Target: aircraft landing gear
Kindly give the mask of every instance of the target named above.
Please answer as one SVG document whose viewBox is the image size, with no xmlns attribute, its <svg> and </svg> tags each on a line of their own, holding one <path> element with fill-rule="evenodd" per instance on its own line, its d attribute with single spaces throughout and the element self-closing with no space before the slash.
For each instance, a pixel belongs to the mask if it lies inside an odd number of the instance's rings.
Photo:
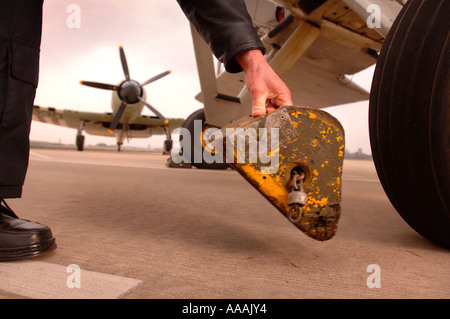
<svg viewBox="0 0 450 319">
<path fill-rule="evenodd" d="M 182 127 L 188 129 L 190 133 L 191 143 L 191 152 L 190 156 L 191 160 L 191 164 L 198 168 L 203 169 L 226 169 L 230 166 L 226 163 L 219 163 L 215 162 L 211 163 L 207 163 L 204 159 L 202 154 L 205 150 L 204 136 L 204 132 L 210 127 L 205 122 L 205 116 L 204 109 L 199 109 L 190 115 L 184 122 Z M 197 133 L 194 127 L 194 120 L 200 120 L 202 124 L 202 131 Z M 194 159 L 197 158 L 201 158 L 201 162 L 195 162 Z M 195 140 L 200 141 L 199 143 L 195 143 Z"/>
<path fill-rule="evenodd" d="M 422 236 L 443 246 L 450 247 L 450 181 L 450 154 L 449 150 L 450 122 L 449 94 L 450 90 L 450 50 L 448 38 L 450 23 L 450 2 L 445 0 L 430 1 L 426 4 L 421 0 L 410 0 L 400 13 L 390 31 L 382 48 L 375 72 L 372 86 L 369 110 L 369 127 L 373 159 L 382 185 L 392 204 L 405 221 Z"/>
<path fill-rule="evenodd" d="M 76 141 L 76 146 L 78 151 L 83 151 L 84 147 L 84 143 L 85 139 L 84 135 L 82 135 L 82 132 L 84 128 L 84 121 L 80 121 L 80 124 L 77 132 Z"/>
<path fill-rule="evenodd" d="M 77 133 L 76 140 L 76 146 L 78 151 L 83 151 L 84 147 L 84 142 L 85 138 L 84 135 L 78 134 Z"/>
<path fill-rule="evenodd" d="M 173 141 L 171 137 L 171 133 L 169 127 L 166 127 L 166 133 L 167 139 L 164 141 L 162 154 L 165 155 L 170 155 L 173 145 Z"/>
<path fill-rule="evenodd" d="M 163 155 L 170 155 L 171 150 L 173 145 L 173 140 L 171 139 L 169 139 L 164 141 L 163 150 Z"/>
</svg>

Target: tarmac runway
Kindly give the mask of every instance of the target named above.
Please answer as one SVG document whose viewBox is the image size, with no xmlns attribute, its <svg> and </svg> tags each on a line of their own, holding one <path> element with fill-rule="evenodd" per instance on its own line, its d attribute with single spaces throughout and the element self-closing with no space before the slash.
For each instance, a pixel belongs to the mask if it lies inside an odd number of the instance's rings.
<svg viewBox="0 0 450 319">
<path fill-rule="evenodd" d="M 237 173 L 230 169 L 223 171 L 166 168 L 167 157 L 158 153 L 144 152 L 84 151 L 49 149 L 32 149 L 29 169 L 22 199 L 8 200 L 9 204 L 20 217 L 50 225 L 59 248 L 47 254 L 30 260 L 0 263 L 0 298 L 50 298 L 199 299 L 218 299 L 401 298 L 450 298 L 450 253 L 420 236 L 404 222 L 391 205 L 379 183 L 372 161 L 344 160 L 342 195 L 342 213 L 336 237 L 326 242 L 315 241 L 298 230 Z"/>
</svg>

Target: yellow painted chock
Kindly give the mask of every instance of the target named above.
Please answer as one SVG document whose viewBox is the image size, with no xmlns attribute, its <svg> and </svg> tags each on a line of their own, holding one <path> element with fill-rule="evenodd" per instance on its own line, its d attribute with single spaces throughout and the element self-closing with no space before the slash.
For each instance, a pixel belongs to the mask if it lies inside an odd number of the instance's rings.
<svg viewBox="0 0 450 319">
<path fill-rule="evenodd" d="M 237 171 L 297 227 L 303 232 L 314 239 L 322 241 L 330 239 L 335 235 L 340 214 L 341 180 L 344 155 L 344 131 L 340 123 L 333 117 L 324 111 L 302 107 L 284 106 L 262 117 L 241 119 L 226 126 L 221 129 L 226 147 L 222 150 L 229 164 Z"/>
</svg>

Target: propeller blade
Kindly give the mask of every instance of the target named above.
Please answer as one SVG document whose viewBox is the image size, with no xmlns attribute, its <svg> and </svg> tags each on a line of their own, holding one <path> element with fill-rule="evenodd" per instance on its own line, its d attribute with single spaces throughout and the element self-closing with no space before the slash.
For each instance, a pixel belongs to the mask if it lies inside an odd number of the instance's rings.
<svg viewBox="0 0 450 319">
<path fill-rule="evenodd" d="M 120 57 L 124 74 L 126 78 L 126 80 L 130 80 L 130 76 L 127 62 L 123 47 L 121 45 L 119 48 L 120 53 Z"/>
<path fill-rule="evenodd" d="M 106 90 L 110 90 L 117 91 L 119 87 L 115 85 L 108 84 L 95 82 L 87 81 L 80 81 L 80 84 L 92 87 Z"/>
<path fill-rule="evenodd" d="M 158 75 L 153 77 L 141 84 L 141 86 L 143 86 L 155 81 L 171 73 L 170 69 L 169 71 L 166 71 Z"/>
<path fill-rule="evenodd" d="M 121 119 L 124 112 L 125 108 L 127 104 L 127 102 L 125 101 L 123 101 L 116 114 L 109 128 L 111 131 L 115 130 Z"/>
<path fill-rule="evenodd" d="M 141 97 L 138 97 L 141 102 L 155 114 L 159 118 L 163 121 L 164 121 L 164 124 L 168 124 L 170 122 L 160 113 L 152 106 Z"/>
</svg>

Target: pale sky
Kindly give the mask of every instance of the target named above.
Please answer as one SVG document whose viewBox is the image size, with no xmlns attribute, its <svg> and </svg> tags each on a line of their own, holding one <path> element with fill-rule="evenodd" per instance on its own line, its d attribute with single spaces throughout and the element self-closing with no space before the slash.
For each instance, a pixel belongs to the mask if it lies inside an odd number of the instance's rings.
<svg viewBox="0 0 450 319">
<path fill-rule="evenodd" d="M 80 80 L 119 84 L 124 78 L 120 62 L 118 47 L 122 45 L 125 50 L 132 79 L 142 82 L 166 70 L 172 70 L 171 74 L 146 86 L 147 101 L 155 107 L 166 117 L 186 118 L 194 111 L 203 106 L 194 97 L 200 90 L 189 25 L 186 18 L 175 0 L 168 1 L 148 0 L 45 0 L 39 86 L 34 104 L 49 107 L 102 113 L 111 111 L 111 92 L 79 85 Z M 368 134 L 368 101 L 324 109 L 338 119 L 345 128 L 347 150 L 354 152 L 361 148 L 366 153 L 370 153 L 370 146 Z M 73 144 L 75 140 L 76 130 L 33 121 L 30 139 L 35 140 Z M 165 136 L 156 136 L 148 139 L 133 139 L 123 145 L 161 147 Z M 354 81 L 369 91 L 374 67 L 354 76 Z M 80 7 L 80 28 L 69 28 L 67 21 L 73 12 L 67 12 L 72 3 Z M 115 144 L 115 138 L 93 136 L 85 133 L 85 145 L 94 145 L 98 143 Z M 150 110 L 144 109 L 143 115 L 153 115 Z M 302 101 L 293 101 L 300 106 Z"/>
</svg>

